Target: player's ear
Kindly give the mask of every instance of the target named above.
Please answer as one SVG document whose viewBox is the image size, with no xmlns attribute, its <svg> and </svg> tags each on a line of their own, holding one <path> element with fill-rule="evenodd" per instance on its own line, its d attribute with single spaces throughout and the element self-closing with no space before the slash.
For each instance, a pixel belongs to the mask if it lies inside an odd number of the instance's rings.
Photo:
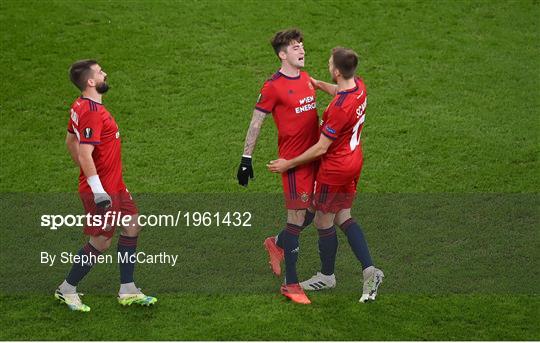
<svg viewBox="0 0 540 343">
<path fill-rule="evenodd" d="M 334 76 L 337 81 L 338 77 L 342 76 L 341 75 L 340 71 L 336 68 L 334 68 L 333 71 Z"/>
<path fill-rule="evenodd" d="M 96 83 L 94 79 L 93 78 L 89 78 L 87 81 L 87 87 L 95 87 L 96 85 Z"/>
<path fill-rule="evenodd" d="M 281 60 L 286 60 L 287 55 L 285 51 L 281 50 L 280 52 L 279 50 L 278 56 L 280 59 Z"/>
</svg>

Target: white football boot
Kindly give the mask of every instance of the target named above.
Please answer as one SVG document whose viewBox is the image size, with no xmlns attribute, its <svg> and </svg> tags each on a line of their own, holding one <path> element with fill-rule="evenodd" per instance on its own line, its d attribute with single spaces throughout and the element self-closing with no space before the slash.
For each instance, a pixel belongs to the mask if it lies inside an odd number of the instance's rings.
<svg viewBox="0 0 540 343">
<path fill-rule="evenodd" d="M 377 291 L 382 282 L 384 277 L 384 273 L 380 270 L 374 267 L 375 266 L 370 266 L 363 271 L 363 280 L 364 278 L 363 287 L 363 293 L 358 302 L 364 303 L 375 300 L 377 293 Z"/>
<path fill-rule="evenodd" d="M 71 310 L 75 311 L 88 312 L 90 311 L 90 307 L 82 303 L 81 299 L 80 299 L 79 295 L 84 295 L 81 293 L 62 293 L 59 288 L 55 291 L 54 298 L 67 305 Z"/>
<path fill-rule="evenodd" d="M 317 271 L 317 274 L 305 281 L 300 283 L 301 287 L 305 290 L 310 291 L 315 291 L 334 288 L 336 284 L 335 274 L 329 275 L 325 275 Z"/>
</svg>

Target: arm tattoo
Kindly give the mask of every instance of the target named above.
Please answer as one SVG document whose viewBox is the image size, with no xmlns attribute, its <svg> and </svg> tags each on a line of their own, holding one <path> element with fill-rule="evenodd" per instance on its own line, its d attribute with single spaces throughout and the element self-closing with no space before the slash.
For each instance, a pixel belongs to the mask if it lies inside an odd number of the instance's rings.
<svg viewBox="0 0 540 343">
<path fill-rule="evenodd" d="M 264 120 L 267 114 L 256 109 L 255 109 L 253 113 L 252 119 L 246 136 L 243 154 L 251 156 L 254 149 Z"/>
</svg>

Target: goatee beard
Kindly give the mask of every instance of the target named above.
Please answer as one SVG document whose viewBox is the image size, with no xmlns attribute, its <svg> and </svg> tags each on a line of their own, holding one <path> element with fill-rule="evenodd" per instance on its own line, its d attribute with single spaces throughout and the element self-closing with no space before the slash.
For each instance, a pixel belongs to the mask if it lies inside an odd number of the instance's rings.
<svg viewBox="0 0 540 343">
<path fill-rule="evenodd" d="M 96 91 L 100 94 L 105 94 L 109 89 L 109 87 L 107 83 L 106 82 L 102 82 L 97 85 L 96 86 Z"/>
</svg>

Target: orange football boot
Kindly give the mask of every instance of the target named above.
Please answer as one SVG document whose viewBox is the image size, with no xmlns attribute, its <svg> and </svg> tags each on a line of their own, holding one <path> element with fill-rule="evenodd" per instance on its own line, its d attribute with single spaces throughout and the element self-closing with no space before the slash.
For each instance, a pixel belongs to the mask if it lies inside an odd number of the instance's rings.
<svg viewBox="0 0 540 343">
<path fill-rule="evenodd" d="M 277 246 L 275 237 L 268 237 L 264 242 L 264 246 L 267 251 L 269 255 L 269 263 L 274 274 L 279 277 L 281 274 L 281 263 L 284 259 L 284 253 L 283 249 Z"/>
<path fill-rule="evenodd" d="M 304 292 L 304 291 L 299 283 L 295 284 L 282 285 L 280 290 L 282 295 L 283 295 L 291 300 L 296 303 L 303 304 L 311 304 L 311 302 Z"/>
</svg>

